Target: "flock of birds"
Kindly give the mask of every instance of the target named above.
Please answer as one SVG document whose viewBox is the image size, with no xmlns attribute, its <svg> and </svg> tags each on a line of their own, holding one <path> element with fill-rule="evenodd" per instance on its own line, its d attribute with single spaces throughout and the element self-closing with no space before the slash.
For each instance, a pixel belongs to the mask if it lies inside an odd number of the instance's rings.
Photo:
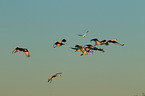
<svg viewBox="0 0 145 96">
<path fill-rule="evenodd" d="M 106 52 L 102 49 L 104 48 L 98 48 L 94 46 L 98 45 L 103 45 L 107 46 L 111 43 L 116 44 L 122 46 L 124 46 L 124 44 L 121 44 L 117 42 L 117 39 L 103 40 L 101 40 L 101 41 L 96 38 L 92 39 L 89 41 L 92 42 L 92 41 L 96 43 L 95 44 L 93 47 L 93 45 L 89 44 L 83 46 L 79 45 L 75 45 L 75 47 L 69 47 L 74 50 L 76 51 L 74 52 L 81 51 L 82 53 L 80 56 L 91 54 L 93 54 L 94 51 L 97 51 Z M 18 52 L 24 52 L 28 58 L 29 56 L 30 58 L 30 54 L 27 48 L 22 48 L 16 47 L 12 52 L 12 54 Z M 62 39 L 60 40 L 55 42 L 53 46 L 53 48 L 59 47 L 60 46 L 67 45 L 66 40 L 67 39 Z M 61 76 L 62 73 L 56 73 L 54 74 L 48 78 L 48 82 L 50 82 L 51 83 L 53 78 L 60 76 Z M 88 31 L 83 35 L 79 34 L 78 36 L 85 37 L 86 35 L 89 31 Z"/>
</svg>

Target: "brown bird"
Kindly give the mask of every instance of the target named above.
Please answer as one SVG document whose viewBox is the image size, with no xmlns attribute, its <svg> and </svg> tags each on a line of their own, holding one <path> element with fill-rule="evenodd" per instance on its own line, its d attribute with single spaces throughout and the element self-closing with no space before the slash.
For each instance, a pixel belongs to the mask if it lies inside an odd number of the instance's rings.
<svg viewBox="0 0 145 96">
<path fill-rule="evenodd" d="M 95 46 L 98 45 L 102 45 L 101 41 L 99 41 L 96 37 L 95 39 L 91 39 L 90 42 L 94 41 L 95 43 L 94 47 Z"/>
<path fill-rule="evenodd" d="M 60 76 L 61 76 L 62 73 L 58 73 L 54 74 L 48 78 L 48 82 L 50 82 L 51 83 L 53 78 Z"/>
<path fill-rule="evenodd" d="M 86 48 L 82 46 L 78 45 L 74 46 L 78 48 L 82 51 L 82 54 L 80 56 L 91 54 L 92 54 L 94 53 L 90 53 L 90 50 L 86 50 Z"/>
<path fill-rule="evenodd" d="M 86 48 L 86 50 L 96 50 L 104 52 L 106 52 L 102 49 L 104 48 L 99 48 L 95 47 L 90 44 L 84 46 L 88 46 L 84 48 Z"/>
<path fill-rule="evenodd" d="M 78 36 L 85 37 L 86 35 L 89 31 L 88 31 L 83 35 L 79 34 Z"/>
<path fill-rule="evenodd" d="M 102 44 L 109 45 L 109 43 L 111 43 L 119 45 L 124 46 L 124 44 L 121 44 L 117 42 L 117 39 L 111 39 L 109 40 L 104 40 L 103 39 Z"/>
<path fill-rule="evenodd" d="M 24 48 L 22 48 L 16 47 L 12 52 L 12 54 L 18 52 L 24 52 L 25 53 L 27 57 L 31 57 L 30 56 L 28 49 Z"/>
<path fill-rule="evenodd" d="M 53 47 L 55 48 L 59 46 L 66 45 L 68 44 L 63 42 L 66 42 L 66 39 L 61 39 L 61 40 L 54 43 Z"/>
</svg>

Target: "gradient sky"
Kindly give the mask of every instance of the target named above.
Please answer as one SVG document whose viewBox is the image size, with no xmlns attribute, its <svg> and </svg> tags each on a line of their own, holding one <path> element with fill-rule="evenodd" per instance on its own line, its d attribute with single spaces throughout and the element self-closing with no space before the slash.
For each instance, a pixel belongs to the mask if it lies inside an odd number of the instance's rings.
<svg viewBox="0 0 145 96">
<path fill-rule="evenodd" d="M 0 54 L 0 96 L 107 96 L 128 96 L 141 95 L 145 90 L 145 50 L 145 40 L 144 42 L 145 34 L 145 0 L 0 0 L 0 43 L 1 47 Z M 97 46 L 104 49 L 106 53 L 96 52 L 92 55 L 80 56 L 81 52 L 75 52 L 69 48 L 78 44 L 82 45 L 87 44 L 95 44 L 89 40 L 93 38 L 98 38 L 99 40 L 106 39 L 118 39 L 118 42 L 126 44 L 122 48 L 122 46 L 110 44 L 110 46 Z M 31 57 L 27 58 L 24 53 L 11 54 L 12 50 L 17 46 L 27 48 L 29 49 Z M 55 48 L 52 47 L 53 43 L 64 38 L 67 40 L 68 45 L 63 47 Z M 47 81 L 48 77 L 57 72 L 63 72 L 62 76 L 53 80 L 53 81 L 50 85 Z M 76 35 L 85 33 L 88 29 L 90 31 L 84 39 Z"/>
</svg>

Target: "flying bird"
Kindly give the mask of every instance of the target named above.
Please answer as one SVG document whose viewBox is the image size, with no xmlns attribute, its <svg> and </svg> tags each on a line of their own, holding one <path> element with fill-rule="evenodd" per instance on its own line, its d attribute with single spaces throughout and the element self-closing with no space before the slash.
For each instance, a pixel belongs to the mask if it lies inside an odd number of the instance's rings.
<svg viewBox="0 0 145 96">
<path fill-rule="evenodd" d="M 55 48 L 59 46 L 66 45 L 68 44 L 63 42 L 66 42 L 66 39 L 61 39 L 61 40 L 54 43 L 53 47 Z"/>
<path fill-rule="evenodd" d="M 86 48 L 82 46 L 78 45 L 75 46 L 75 47 L 80 49 L 82 52 L 82 54 L 80 56 L 91 54 L 93 54 L 93 53 L 89 51 L 91 50 L 86 50 Z"/>
<path fill-rule="evenodd" d="M 111 39 L 107 41 L 107 42 L 119 45 L 124 46 L 124 44 L 121 44 L 117 42 L 117 39 L 113 39 L 115 40 Z"/>
<path fill-rule="evenodd" d="M 85 37 L 86 35 L 89 31 L 88 31 L 83 35 L 79 34 L 78 36 Z"/>
<path fill-rule="evenodd" d="M 92 39 L 91 38 L 90 42 L 94 41 L 95 43 L 94 47 L 95 46 L 98 45 L 102 45 L 102 42 L 100 41 L 96 38 Z"/>
<path fill-rule="evenodd" d="M 124 44 L 121 44 L 117 42 L 117 39 L 112 39 L 108 40 L 103 40 L 101 41 L 103 45 L 104 43 L 106 46 L 110 44 L 108 43 L 111 43 L 119 45 L 124 46 Z"/>
<path fill-rule="evenodd" d="M 29 56 L 30 58 L 30 54 L 28 50 L 29 49 L 16 47 L 12 52 L 12 54 L 18 52 L 24 52 L 28 58 Z"/>
<path fill-rule="evenodd" d="M 48 78 L 48 82 L 50 82 L 51 83 L 53 78 L 60 76 L 61 76 L 62 73 L 58 73 L 54 74 Z"/>
<path fill-rule="evenodd" d="M 95 47 L 90 44 L 84 46 L 88 46 L 86 48 L 86 50 L 96 50 L 104 52 L 106 52 L 102 49 L 104 48 L 99 48 Z"/>
</svg>

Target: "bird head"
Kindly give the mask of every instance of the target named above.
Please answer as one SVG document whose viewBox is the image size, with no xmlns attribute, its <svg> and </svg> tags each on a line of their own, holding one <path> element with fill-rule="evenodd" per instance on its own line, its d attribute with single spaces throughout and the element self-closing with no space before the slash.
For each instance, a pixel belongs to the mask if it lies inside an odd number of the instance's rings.
<svg viewBox="0 0 145 96">
<path fill-rule="evenodd" d="M 113 39 L 116 41 L 117 41 L 117 39 Z"/>
</svg>

